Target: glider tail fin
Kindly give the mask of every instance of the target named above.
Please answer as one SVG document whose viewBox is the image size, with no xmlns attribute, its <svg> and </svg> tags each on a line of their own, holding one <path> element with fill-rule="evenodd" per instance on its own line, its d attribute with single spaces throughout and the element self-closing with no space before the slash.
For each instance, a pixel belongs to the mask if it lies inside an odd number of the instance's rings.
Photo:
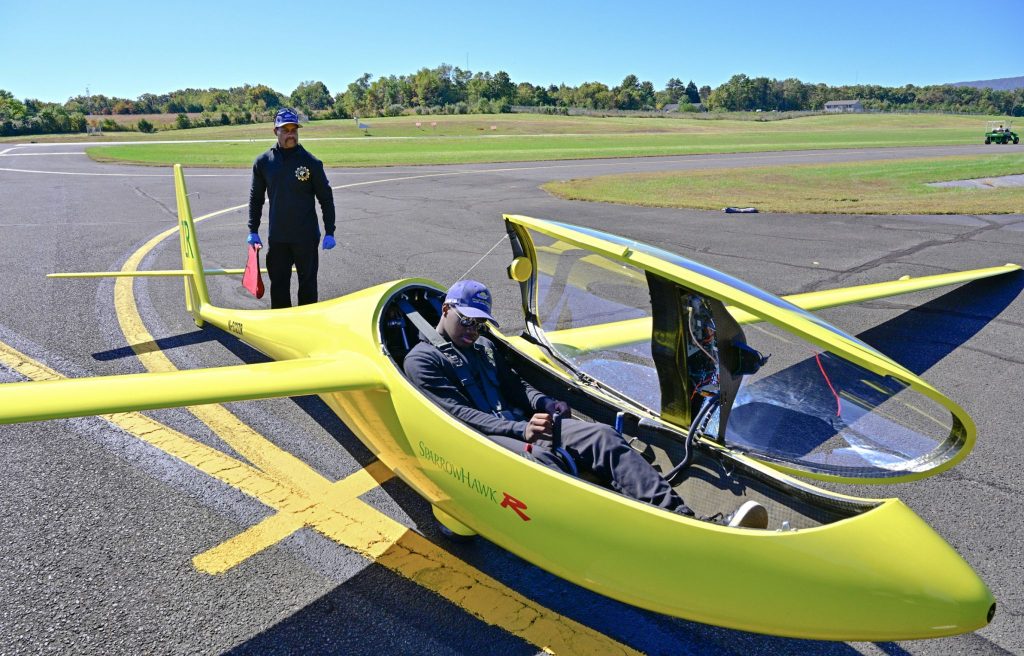
<svg viewBox="0 0 1024 656">
<path fill-rule="evenodd" d="M 184 276 L 186 308 L 192 313 L 197 326 L 203 326 L 201 314 L 203 306 L 210 303 L 207 285 L 187 192 L 182 168 L 180 164 L 174 164 L 174 178 L 177 204 L 182 265 L 182 269 L 189 274 Z"/>
</svg>

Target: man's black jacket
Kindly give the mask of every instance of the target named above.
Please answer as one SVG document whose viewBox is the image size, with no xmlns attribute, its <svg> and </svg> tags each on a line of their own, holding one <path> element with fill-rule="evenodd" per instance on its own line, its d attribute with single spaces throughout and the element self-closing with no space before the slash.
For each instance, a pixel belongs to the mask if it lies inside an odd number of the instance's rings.
<svg viewBox="0 0 1024 656">
<path fill-rule="evenodd" d="M 322 162 L 314 157 L 299 144 L 293 148 L 285 149 L 277 145 L 259 156 L 254 163 L 249 202 L 249 232 L 258 232 L 265 196 L 269 195 L 270 200 L 268 241 L 291 243 L 306 243 L 318 241 L 320 234 L 313 198 L 319 200 L 326 235 L 333 235 L 335 231 L 335 210 L 333 194 L 325 174 Z"/>
<path fill-rule="evenodd" d="M 507 364 L 487 338 L 480 336 L 473 348 L 460 349 L 479 382 L 499 388 L 502 407 L 507 410 L 502 416 L 478 409 L 473 403 L 461 382 L 455 367 L 438 349 L 427 341 L 421 341 L 409 352 L 404 362 L 404 369 L 411 381 L 435 399 L 455 418 L 487 435 L 499 435 L 522 439 L 528 422 L 524 420 L 510 418 L 513 407 L 525 413 L 542 411 L 550 399 L 524 381 Z"/>
</svg>

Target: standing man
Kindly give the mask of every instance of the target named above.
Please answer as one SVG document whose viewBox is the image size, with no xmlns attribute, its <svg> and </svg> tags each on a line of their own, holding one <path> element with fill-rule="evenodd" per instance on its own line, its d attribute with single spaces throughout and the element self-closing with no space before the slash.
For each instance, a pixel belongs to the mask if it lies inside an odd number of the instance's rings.
<svg viewBox="0 0 1024 656">
<path fill-rule="evenodd" d="M 319 201 L 325 233 L 322 244 L 324 251 L 335 247 L 335 211 L 333 193 L 325 174 L 323 164 L 298 144 L 298 116 L 292 109 L 282 109 L 276 113 L 274 131 L 278 143 L 256 159 L 253 166 L 249 202 L 248 245 L 262 244 L 258 233 L 265 197 L 270 198 L 268 248 L 266 260 L 270 282 L 271 308 L 291 307 L 290 283 L 292 266 L 296 267 L 298 278 L 298 305 L 317 302 L 318 245 L 320 234 L 313 198 Z"/>
</svg>

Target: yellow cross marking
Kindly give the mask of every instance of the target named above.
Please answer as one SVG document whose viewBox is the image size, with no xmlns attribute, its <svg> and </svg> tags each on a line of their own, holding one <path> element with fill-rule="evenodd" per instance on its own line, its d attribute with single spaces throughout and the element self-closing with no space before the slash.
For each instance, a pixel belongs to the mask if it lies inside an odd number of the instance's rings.
<svg viewBox="0 0 1024 656">
<path fill-rule="evenodd" d="M 212 574 L 219 574 L 225 572 L 247 558 L 278 542 L 306 525 L 301 513 L 285 513 L 283 511 L 264 520 L 240 534 L 216 547 L 194 557 L 193 562 L 197 569 Z M 344 503 L 354 499 L 393 477 L 393 473 L 376 460 L 365 468 L 332 485 L 326 496 L 333 502 Z"/>
</svg>

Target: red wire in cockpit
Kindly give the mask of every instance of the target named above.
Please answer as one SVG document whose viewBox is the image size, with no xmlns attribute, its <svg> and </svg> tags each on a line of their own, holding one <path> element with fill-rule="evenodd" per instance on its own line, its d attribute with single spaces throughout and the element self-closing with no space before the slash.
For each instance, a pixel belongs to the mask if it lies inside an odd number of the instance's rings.
<svg viewBox="0 0 1024 656">
<path fill-rule="evenodd" d="M 820 354 L 815 352 L 815 358 L 822 374 L 826 382 L 836 401 L 837 406 L 836 415 L 837 417 L 841 416 L 841 400 L 830 380 L 826 372 L 820 359 Z"/>
</svg>

